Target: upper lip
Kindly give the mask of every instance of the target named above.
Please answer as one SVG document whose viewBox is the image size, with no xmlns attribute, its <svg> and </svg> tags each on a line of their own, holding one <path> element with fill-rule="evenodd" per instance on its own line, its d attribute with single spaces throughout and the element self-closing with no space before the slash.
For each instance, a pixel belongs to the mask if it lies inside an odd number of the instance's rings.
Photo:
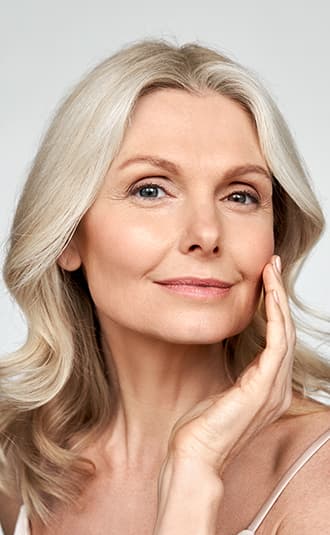
<svg viewBox="0 0 330 535">
<path fill-rule="evenodd" d="M 162 284 L 184 285 L 199 286 L 207 286 L 223 288 L 228 288 L 232 286 L 232 283 L 226 282 L 218 279 L 212 278 L 201 278 L 191 277 L 181 277 L 156 281 L 157 283 Z"/>
</svg>

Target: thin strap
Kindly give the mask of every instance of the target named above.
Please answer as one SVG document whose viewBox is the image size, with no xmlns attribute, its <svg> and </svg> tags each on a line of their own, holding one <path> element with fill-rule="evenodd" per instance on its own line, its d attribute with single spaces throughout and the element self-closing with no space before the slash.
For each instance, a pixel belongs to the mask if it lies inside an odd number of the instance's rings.
<svg viewBox="0 0 330 535">
<path fill-rule="evenodd" d="M 14 535 L 30 535 L 30 529 L 29 522 L 26 508 L 23 504 L 20 509 L 19 515 L 17 521 L 16 527 L 15 528 Z"/>
<path fill-rule="evenodd" d="M 330 439 L 330 429 L 324 433 L 315 441 L 311 445 L 293 464 L 283 477 L 281 479 L 268 499 L 259 511 L 257 515 L 248 528 L 240 532 L 238 535 L 255 535 L 255 532 L 259 527 L 274 504 L 289 482 L 304 465 L 318 450 L 323 445 Z"/>
</svg>

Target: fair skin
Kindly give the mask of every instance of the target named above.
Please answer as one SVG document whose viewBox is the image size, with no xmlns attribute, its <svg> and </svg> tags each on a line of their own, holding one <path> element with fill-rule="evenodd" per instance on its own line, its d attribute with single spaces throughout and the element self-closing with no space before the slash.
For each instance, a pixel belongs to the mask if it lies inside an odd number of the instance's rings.
<svg viewBox="0 0 330 535">
<path fill-rule="evenodd" d="M 109 431 L 89 453 L 97 467 L 97 476 L 78 501 L 78 511 L 59 510 L 57 533 L 116 534 L 193 535 L 225 535 L 246 527 L 294 452 L 298 451 L 285 421 L 280 426 L 278 419 L 290 404 L 294 330 L 279 270 L 275 268 L 271 179 L 250 118 L 235 102 L 213 93 L 207 93 L 201 97 L 176 90 L 161 90 L 139 99 L 119 153 L 110 168 L 96 201 L 84 217 L 74 238 L 58 261 L 64 269 L 73 270 L 83 266 L 102 329 L 106 359 L 115 363 L 120 385 L 119 411 Z M 251 322 L 263 284 L 266 293 L 267 345 L 234 387 L 228 379 L 221 355 L 221 341 L 240 332 Z M 229 290 L 215 297 L 178 295 L 154 281 L 183 276 L 218 278 L 231 284 Z M 54 531 L 32 521 L 33 535 L 48 535 Z M 271 521 L 279 530 L 266 533 L 293 533 L 279 528 L 284 514 L 282 510 Z M 154 157 L 153 161 L 126 162 L 141 155 Z M 310 429 L 310 436 L 325 424 L 322 419 L 317 428 Z M 237 501 L 238 493 L 245 504 L 243 510 Z M 134 185 L 141 189 L 126 193 Z M 250 492 L 251 477 L 255 491 Z M 298 425 L 293 433 L 300 435 Z M 235 517 L 227 511 L 238 511 Z"/>
<path fill-rule="evenodd" d="M 224 390 L 229 386 L 219 354 L 221 340 L 240 331 L 251 321 L 259 293 L 261 272 L 273 253 L 272 185 L 249 119 L 236 105 L 220 97 L 195 98 L 183 92 L 164 92 L 141 99 L 135 111 L 131 127 L 127 131 L 120 153 L 112 165 L 96 202 L 86 215 L 68 254 L 67 268 L 83 265 L 105 338 L 116 363 L 122 390 L 121 411 L 114 433 L 122 444 L 124 434 L 128 445 L 125 454 L 127 467 L 143 461 L 142 454 L 146 437 L 151 444 L 147 456 L 160 460 L 164 456 L 168 435 L 178 417 L 207 395 Z M 159 280 L 182 275 L 218 278 L 235 284 L 227 298 L 206 302 L 171 295 L 153 282 Z M 139 184 L 156 181 L 159 185 L 158 200 L 141 198 L 140 192 L 130 197 L 124 190 L 140 178 L 171 177 L 171 184 L 164 178 L 140 180 Z M 129 164 L 125 162 L 138 155 L 157 155 L 183 169 L 175 175 L 162 167 L 143 162 Z M 245 204 L 217 200 L 237 191 L 246 189 L 252 194 L 258 192 L 262 198 L 261 208 L 257 210 L 247 195 Z M 223 178 L 230 168 L 249 164 L 265 168 L 265 173 L 250 172 L 227 179 Z M 165 195 L 160 188 L 168 188 L 169 194 Z"/>
<path fill-rule="evenodd" d="M 125 463 L 129 468 L 144 461 L 145 440 L 148 439 L 148 466 L 153 460 L 157 464 L 166 453 L 169 434 L 178 417 L 208 395 L 226 390 L 230 385 L 223 366 L 220 343 L 224 338 L 241 332 L 252 319 L 259 295 L 261 275 L 273 252 L 272 183 L 249 118 L 236 104 L 218 95 L 199 98 L 182 92 L 164 91 L 147 96 L 139 102 L 119 154 L 110 169 L 98 198 L 85 217 L 70 248 L 63 257 L 63 266 L 68 270 L 83 265 L 107 345 L 110 349 L 118 371 L 121 388 L 121 408 L 110 443 L 117 452 L 119 464 Z M 234 284 L 225 298 L 203 300 L 172 295 L 153 281 L 188 275 L 207 278 L 214 277 Z M 125 163 L 138 155 L 155 155 L 172 162 L 181 169 L 176 174 L 147 162 Z M 141 198 L 141 191 L 131 196 L 124 191 L 140 178 L 139 185 L 154 182 L 158 183 L 157 199 Z M 261 166 L 265 171 L 236 173 L 226 180 L 225 175 L 232 168 L 248 165 Z M 240 190 L 248 192 L 241 196 L 245 204 L 226 198 Z M 260 196 L 260 206 L 252 201 L 253 194 Z M 116 449 L 116 440 L 128 446 Z"/>
</svg>

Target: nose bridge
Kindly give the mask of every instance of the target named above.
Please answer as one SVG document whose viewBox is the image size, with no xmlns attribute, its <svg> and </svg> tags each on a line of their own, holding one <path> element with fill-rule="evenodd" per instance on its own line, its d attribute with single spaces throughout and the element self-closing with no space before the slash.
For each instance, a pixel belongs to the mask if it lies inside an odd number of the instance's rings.
<svg viewBox="0 0 330 535">
<path fill-rule="evenodd" d="M 204 192 L 204 194 L 199 193 L 199 195 L 193 198 L 187 199 L 185 205 L 183 247 L 186 252 L 197 248 L 205 253 L 215 252 L 219 252 L 220 228 L 220 221 L 219 212 L 217 209 L 215 199 Z"/>
</svg>

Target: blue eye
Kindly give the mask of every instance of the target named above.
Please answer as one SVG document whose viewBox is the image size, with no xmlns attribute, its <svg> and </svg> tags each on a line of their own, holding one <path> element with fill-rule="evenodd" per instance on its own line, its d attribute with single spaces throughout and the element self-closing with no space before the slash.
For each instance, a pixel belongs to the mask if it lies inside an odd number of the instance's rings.
<svg viewBox="0 0 330 535">
<path fill-rule="evenodd" d="M 165 195 L 165 190 L 160 186 L 156 184 L 150 183 L 151 184 L 147 184 L 141 185 L 135 188 L 131 191 L 131 195 L 138 197 L 136 198 L 153 199 L 158 199 L 164 196 L 159 196 L 156 194 L 160 191 L 162 191 Z"/>
<path fill-rule="evenodd" d="M 230 200 L 235 203 L 240 204 L 246 205 L 253 204 L 258 204 L 259 200 L 257 196 L 247 191 L 236 191 L 228 195 L 227 199 Z"/>
<path fill-rule="evenodd" d="M 147 184 L 138 185 L 132 188 L 133 189 L 129 192 L 131 196 L 141 199 L 160 199 L 167 195 L 166 190 L 161 186 L 155 183 L 145 183 Z M 253 195 L 250 191 L 243 191 L 238 190 L 233 192 L 227 196 L 226 200 L 232 202 L 236 204 L 245 205 L 259 204 L 259 199 L 257 195 Z"/>
</svg>

